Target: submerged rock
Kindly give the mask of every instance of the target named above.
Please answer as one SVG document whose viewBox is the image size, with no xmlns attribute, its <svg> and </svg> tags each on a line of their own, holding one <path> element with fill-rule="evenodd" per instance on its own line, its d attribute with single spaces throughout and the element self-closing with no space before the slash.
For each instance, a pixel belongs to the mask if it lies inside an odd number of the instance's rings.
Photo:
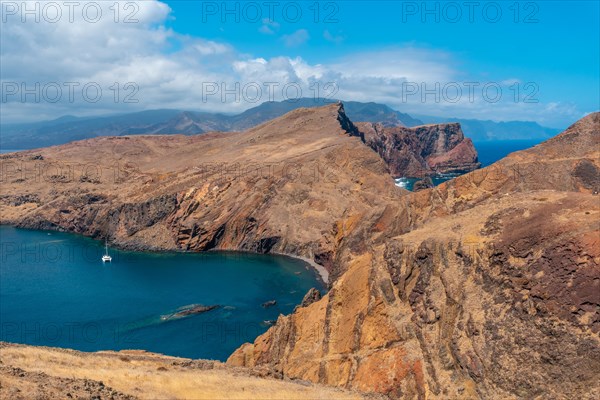
<svg viewBox="0 0 600 400">
<path fill-rule="evenodd" d="M 219 305 L 211 305 L 207 306 L 203 305 L 194 305 L 190 306 L 187 306 L 174 313 L 162 316 L 161 315 L 161 320 L 165 321 L 168 320 L 177 319 L 193 315 L 204 313 L 220 307 Z"/>
<path fill-rule="evenodd" d="M 266 308 L 274 306 L 277 304 L 276 300 L 271 300 L 266 302 L 261 305 L 263 308 Z"/>
<path fill-rule="evenodd" d="M 213 305 L 207 306 L 199 305 L 191 308 L 180 311 L 175 314 L 177 316 L 185 316 L 202 313 L 210 311 L 219 307 L 218 305 Z"/>
</svg>

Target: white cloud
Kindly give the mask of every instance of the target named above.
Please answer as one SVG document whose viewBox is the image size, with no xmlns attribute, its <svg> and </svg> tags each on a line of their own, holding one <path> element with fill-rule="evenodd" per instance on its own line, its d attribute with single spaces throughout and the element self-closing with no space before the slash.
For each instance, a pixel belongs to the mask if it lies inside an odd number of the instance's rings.
<svg viewBox="0 0 600 400">
<path fill-rule="evenodd" d="M 380 78 L 384 81 L 389 80 L 400 79 L 417 82 L 449 81 L 458 75 L 456 70 L 451 66 L 455 63 L 450 54 L 439 51 L 409 47 L 399 47 L 375 51 L 356 53 L 342 59 L 332 66 L 343 73 L 344 77 L 350 78 L 355 77 L 363 77 Z"/>
<path fill-rule="evenodd" d="M 272 35 L 275 34 L 275 30 L 274 32 L 268 25 L 263 25 L 259 28 L 259 32 L 263 33 L 264 34 Z"/>
<path fill-rule="evenodd" d="M 196 40 L 194 44 L 192 45 L 194 50 L 195 50 L 202 55 L 221 54 L 226 53 L 230 48 L 226 45 L 211 41 L 202 41 Z"/>
<path fill-rule="evenodd" d="M 554 103 L 514 101 L 509 85 L 522 84 L 520 79 L 501 77 L 498 81 L 504 95 L 498 103 L 490 102 L 481 92 L 483 81 L 471 100 L 465 91 L 457 102 L 438 101 L 431 95 L 422 98 L 422 91 L 408 96 L 402 95 L 412 83 L 430 88 L 478 80 L 461 71 L 459 60 L 447 52 L 410 46 L 402 46 L 346 55 L 329 63 L 313 64 L 298 56 L 292 57 L 285 55 L 269 58 L 244 54 L 227 43 L 182 35 L 165 27 L 172 10 L 163 3 L 155 0 L 138 2 L 137 24 L 114 23 L 110 8 L 113 2 L 102 2 L 104 18 L 96 23 L 89 23 L 80 18 L 72 23 L 21 22 L 20 18 L 9 19 L 3 24 L 0 45 L 3 84 L 14 82 L 33 88 L 36 82 L 43 86 L 53 82 L 80 82 L 79 94 L 70 103 L 66 90 L 60 102 L 52 103 L 45 100 L 21 102 L 18 94 L 2 102 L 2 123 L 56 118 L 66 114 L 93 115 L 161 108 L 231 112 L 239 112 L 269 99 L 267 84 L 271 83 L 276 100 L 283 99 L 282 89 L 286 84 L 301 88 L 303 98 L 316 96 L 385 103 L 403 112 L 482 119 L 511 120 L 534 120 L 551 126 L 564 125 L 564 121 L 574 121 L 584 113 L 572 104 Z M 257 102 L 244 102 L 244 96 L 221 96 L 222 89 L 235 90 L 237 82 L 240 88 L 258 86 L 264 91 Z M 103 90 L 102 99 L 95 103 L 84 101 L 80 87 L 89 82 L 97 82 Z M 282 38 L 286 46 L 297 46 L 309 40 L 309 33 L 302 29 Z M 123 97 L 133 92 L 122 87 L 129 82 L 134 82 L 140 90 L 135 97 L 138 103 L 123 103 Z M 115 102 L 112 86 L 119 82 L 119 101 Z M 279 25 L 267 20 L 262 24 L 275 32 Z M 219 92 L 208 95 L 209 90 L 215 82 Z"/>
<path fill-rule="evenodd" d="M 262 25 L 259 29 L 259 32 L 270 35 L 274 34 L 279 30 L 280 24 L 265 17 L 262 21 Z"/>
<path fill-rule="evenodd" d="M 342 35 L 334 35 L 329 32 L 329 30 L 325 30 L 323 34 L 324 39 L 325 39 L 330 42 L 337 44 L 343 42 L 344 38 Z"/>
<path fill-rule="evenodd" d="M 520 79 L 514 78 L 508 78 L 510 79 L 506 79 L 500 82 L 502 85 L 509 86 L 517 84 L 522 84 L 522 82 Z"/>
<path fill-rule="evenodd" d="M 307 42 L 309 38 L 309 34 L 307 30 L 303 29 L 300 29 L 289 35 L 285 35 L 281 37 L 287 47 L 296 47 L 301 45 Z"/>
</svg>

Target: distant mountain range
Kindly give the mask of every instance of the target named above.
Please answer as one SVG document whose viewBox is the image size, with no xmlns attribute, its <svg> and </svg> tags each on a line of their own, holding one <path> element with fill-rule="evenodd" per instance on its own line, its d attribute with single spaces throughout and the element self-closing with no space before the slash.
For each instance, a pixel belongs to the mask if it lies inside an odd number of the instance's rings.
<svg viewBox="0 0 600 400">
<path fill-rule="evenodd" d="M 180 134 L 191 135 L 214 131 L 242 131 L 283 115 L 291 110 L 301 107 L 315 107 L 334 102 L 339 100 L 303 98 L 296 101 L 267 102 L 236 115 L 202 112 L 163 109 L 100 117 L 86 117 L 64 116 L 54 120 L 33 123 L 9 124 L 0 126 L 0 149 L 26 149 L 50 146 L 100 136 L 117 136 L 141 134 Z M 471 138 L 475 141 L 547 138 L 557 133 L 557 129 L 545 128 L 533 122 L 523 122 L 519 121 L 499 122 L 425 116 L 413 117 L 395 110 L 383 104 L 344 101 L 347 116 L 354 122 L 378 122 L 386 126 L 401 126 L 412 127 L 428 123 L 459 122 L 466 136 Z"/>
</svg>

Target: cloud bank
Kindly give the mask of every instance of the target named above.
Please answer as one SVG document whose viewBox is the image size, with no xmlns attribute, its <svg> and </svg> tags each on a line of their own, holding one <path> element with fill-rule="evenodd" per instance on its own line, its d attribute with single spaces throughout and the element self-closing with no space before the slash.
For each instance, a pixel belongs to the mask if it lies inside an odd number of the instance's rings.
<svg viewBox="0 0 600 400">
<path fill-rule="evenodd" d="M 279 37 L 284 54 L 269 58 L 247 54 L 230 44 L 181 34 L 166 27 L 173 11 L 164 3 L 154 0 L 136 2 L 136 10 L 121 10 L 116 23 L 113 2 L 96 2 L 101 8 L 102 17 L 93 22 L 95 9 L 90 8 L 87 15 L 76 9 L 71 22 L 64 10 L 58 22 L 48 22 L 43 14 L 38 23 L 30 14 L 24 23 L 21 14 L 7 7 L 11 2 L 3 1 L 2 30 L 0 37 L 0 54 L 2 58 L 2 123 L 21 122 L 58 118 L 63 115 L 99 115 L 160 108 L 213 111 L 228 113 L 240 112 L 264 101 L 300 97 L 325 97 L 384 103 L 403 112 L 455 117 L 502 120 L 533 120 L 549 126 L 558 126 L 581 117 L 583 112 L 572 104 L 539 102 L 539 90 L 513 76 L 482 81 L 465 75 L 453 54 L 433 49 L 404 46 L 352 53 L 331 62 L 319 64 L 310 63 L 294 52 L 307 47 L 311 38 L 305 28 Z M 265 19 L 260 30 L 267 35 L 278 35 L 282 27 Z M 343 39 L 326 32 L 321 40 L 340 43 Z M 124 22 L 129 12 L 134 22 Z M 502 94 L 498 100 L 495 94 L 499 88 Z M 36 2 L 27 2 L 32 11 Z M 94 96 L 100 88 L 102 96 Z M 60 86 L 61 96 L 56 95 Z"/>
</svg>

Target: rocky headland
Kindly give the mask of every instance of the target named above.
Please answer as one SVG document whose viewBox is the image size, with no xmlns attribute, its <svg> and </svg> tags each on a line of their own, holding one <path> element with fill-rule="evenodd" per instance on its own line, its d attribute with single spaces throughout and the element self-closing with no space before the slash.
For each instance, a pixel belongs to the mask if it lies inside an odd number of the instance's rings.
<svg viewBox="0 0 600 400">
<path fill-rule="evenodd" d="M 276 326 L 252 343 L 244 346 L 228 359 L 234 365 L 267 365 L 286 374 L 327 384 L 383 393 L 393 398 L 595 398 L 599 395 L 600 357 L 600 222 L 600 180 L 600 114 L 594 113 L 573 125 L 560 135 L 529 150 L 517 152 L 487 168 L 469 173 L 439 186 L 411 194 L 364 219 L 363 232 L 351 232 L 347 240 L 359 244 L 342 249 L 345 270 L 322 300 L 289 316 L 281 316 Z"/>
<path fill-rule="evenodd" d="M 228 360 L 228 365 L 268 371 L 270 375 L 398 398 L 575 398 L 590 399 L 600 397 L 600 200 L 600 113 L 589 115 L 556 137 L 527 151 L 516 152 L 487 168 L 476 170 L 436 187 L 411 193 L 395 186 L 391 175 L 412 168 L 425 174 L 475 169 L 478 160 L 457 124 L 417 127 L 418 135 L 406 133 L 403 128 L 352 123 L 340 104 L 334 104 L 319 108 L 297 110 L 245 132 L 213 133 L 197 136 L 146 136 L 101 138 L 3 156 L 0 222 L 29 228 L 66 230 L 98 238 L 108 236 L 113 244 L 134 249 L 176 249 L 194 251 L 224 249 L 291 254 L 314 261 L 330 273 L 330 291 L 324 296 L 309 294 L 292 315 L 282 316 L 264 335 L 238 349 Z M 410 148 L 426 151 L 411 155 Z"/>
<path fill-rule="evenodd" d="M 377 123 L 357 123 L 358 127 L 362 133 L 366 144 L 374 150 L 383 158 L 390 168 L 390 173 L 395 177 L 421 177 L 441 174 L 470 172 L 480 167 L 477 152 L 471 140 L 465 137 L 459 123 L 451 123 L 424 125 L 410 128 L 397 126 L 387 126 Z"/>
</svg>

